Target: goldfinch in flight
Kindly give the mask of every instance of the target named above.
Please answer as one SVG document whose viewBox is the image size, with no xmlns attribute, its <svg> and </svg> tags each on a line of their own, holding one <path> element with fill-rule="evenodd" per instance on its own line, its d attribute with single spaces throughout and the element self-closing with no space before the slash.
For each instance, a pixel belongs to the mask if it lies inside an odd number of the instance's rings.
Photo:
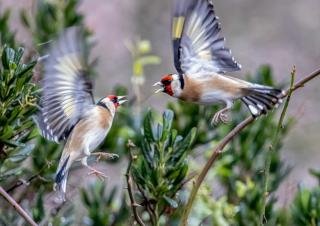
<svg viewBox="0 0 320 226">
<path fill-rule="evenodd" d="M 58 167 L 55 180 L 55 187 L 65 196 L 68 173 L 71 166 L 74 161 L 80 159 L 82 164 L 91 170 L 91 174 L 95 174 L 98 176 L 105 176 L 104 174 L 87 165 L 87 159 L 91 154 L 104 140 L 112 124 L 117 108 L 126 101 L 125 97 L 112 95 L 103 98 L 95 104 L 92 92 L 92 83 L 88 71 L 88 57 L 86 53 L 85 40 L 82 30 L 78 27 L 72 27 L 64 31 L 57 40 L 52 43 L 48 52 L 48 56 L 44 61 L 44 74 L 42 84 L 42 95 L 40 103 L 40 111 L 37 119 L 37 123 L 43 136 L 48 139 L 56 142 L 60 142 L 64 141 L 65 143 Z"/>
<path fill-rule="evenodd" d="M 154 86 L 161 86 L 156 92 L 163 92 L 173 97 L 186 101 L 209 105 L 216 103 L 224 103 L 225 107 L 214 115 L 211 123 L 216 124 L 220 121 L 225 123 L 228 121 L 227 112 L 232 106 L 234 101 L 240 99 L 247 106 L 254 117 L 264 114 L 282 102 L 283 91 L 278 89 L 249 82 L 224 74 L 240 70 L 241 66 L 236 62 L 229 49 L 225 47 L 225 39 L 220 36 L 221 27 L 217 16 L 216 17 L 213 5 L 210 0 L 177 0 L 174 9 L 174 14 L 172 20 L 172 33 L 174 60 L 174 64 L 178 73 L 163 76 L 160 82 L 155 83 Z"/>
</svg>

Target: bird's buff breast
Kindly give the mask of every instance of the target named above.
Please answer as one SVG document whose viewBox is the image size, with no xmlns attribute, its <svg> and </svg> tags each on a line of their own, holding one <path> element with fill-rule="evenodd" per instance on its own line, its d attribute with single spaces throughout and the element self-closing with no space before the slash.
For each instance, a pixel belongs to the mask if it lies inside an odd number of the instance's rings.
<svg viewBox="0 0 320 226">
<path fill-rule="evenodd" d="M 111 127 L 113 116 L 109 115 L 107 111 L 100 113 L 100 109 L 96 109 L 91 112 L 90 116 L 83 119 L 77 124 L 73 131 L 69 141 L 68 140 L 68 145 L 71 150 L 76 151 L 87 149 L 91 152 L 97 148 L 104 140 Z"/>
<path fill-rule="evenodd" d="M 89 146 L 89 150 L 92 151 L 98 147 L 104 140 L 111 127 L 113 119 L 113 118 L 110 113 L 105 109 L 101 109 L 100 106 L 97 110 L 95 119 L 96 118 L 95 122 L 92 122 L 95 126 L 90 129 L 85 137 L 85 142 L 87 142 Z"/>
</svg>

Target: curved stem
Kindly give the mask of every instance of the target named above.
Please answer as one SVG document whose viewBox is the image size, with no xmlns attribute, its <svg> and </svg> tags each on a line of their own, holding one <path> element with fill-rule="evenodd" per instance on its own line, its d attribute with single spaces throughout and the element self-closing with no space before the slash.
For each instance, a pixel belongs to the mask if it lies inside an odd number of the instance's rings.
<svg viewBox="0 0 320 226">
<path fill-rule="evenodd" d="M 246 127 L 254 121 L 254 119 L 251 115 L 239 124 L 226 136 L 224 138 L 213 151 L 212 155 L 211 155 L 206 164 L 201 171 L 201 172 L 197 178 L 196 181 L 193 186 L 186 206 L 184 209 L 181 221 L 180 226 L 186 226 L 188 222 L 188 218 L 190 213 L 198 191 L 201 185 L 209 170 L 213 165 L 216 160 L 220 155 L 224 147 L 239 133 Z M 304 87 L 305 84 L 316 77 L 320 75 L 320 68 L 318 68 L 318 69 L 307 76 L 303 79 L 296 83 L 293 87 L 288 89 L 285 93 L 284 97 L 288 96 L 289 95 L 291 89 L 291 93 L 295 91 L 300 88 Z"/>
<path fill-rule="evenodd" d="M 9 204 L 14 207 L 14 208 L 30 225 L 34 226 L 38 226 L 38 224 L 34 222 L 34 221 L 25 211 L 8 193 L 0 186 L 0 195 L 5 199 L 6 199 Z"/>
<path fill-rule="evenodd" d="M 267 198 L 269 195 L 268 187 L 271 161 L 272 161 L 272 153 L 277 145 L 278 145 L 279 139 L 279 135 L 283 127 L 283 123 L 289 104 L 291 97 L 291 95 L 294 90 L 294 83 L 296 71 L 295 66 L 291 74 L 291 81 L 290 88 L 287 93 L 287 97 L 282 111 L 275 134 L 273 138 L 271 146 L 269 148 L 269 152 L 267 156 L 264 173 L 265 176 L 263 186 L 264 192 L 263 190 L 262 209 L 260 215 L 260 225 L 263 225 L 266 220 L 265 211 L 267 202 Z"/>
<path fill-rule="evenodd" d="M 195 183 L 193 185 L 187 204 L 183 212 L 182 220 L 180 225 L 182 226 L 186 226 L 188 221 L 188 217 L 191 211 L 192 207 L 194 201 L 198 191 L 209 170 L 220 155 L 225 146 L 243 129 L 252 122 L 254 121 L 254 117 L 250 116 L 233 129 L 218 145 L 214 150 L 213 153 L 197 178 Z"/>
<path fill-rule="evenodd" d="M 144 222 L 143 222 L 138 213 L 137 208 L 140 205 L 136 203 L 132 186 L 131 168 L 132 164 L 134 158 L 132 153 L 130 149 L 136 146 L 130 140 L 128 141 L 129 157 L 129 161 L 127 169 L 126 174 L 125 173 L 127 183 L 129 198 L 130 198 L 131 206 L 134 217 L 134 218 L 139 225 L 141 226 L 145 226 Z"/>
</svg>

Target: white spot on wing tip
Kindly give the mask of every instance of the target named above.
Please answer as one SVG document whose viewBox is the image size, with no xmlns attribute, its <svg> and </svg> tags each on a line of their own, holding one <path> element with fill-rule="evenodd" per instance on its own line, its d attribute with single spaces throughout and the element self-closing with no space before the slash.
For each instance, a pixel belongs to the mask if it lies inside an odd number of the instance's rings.
<svg viewBox="0 0 320 226">
<path fill-rule="evenodd" d="M 249 109 L 253 115 L 257 116 L 259 113 L 258 109 L 254 106 L 253 105 L 249 105 Z"/>
<path fill-rule="evenodd" d="M 261 109 L 259 110 L 263 110 L 265 108 L 261 105 L 260 104 L 256 105 Z"/>
</svg>

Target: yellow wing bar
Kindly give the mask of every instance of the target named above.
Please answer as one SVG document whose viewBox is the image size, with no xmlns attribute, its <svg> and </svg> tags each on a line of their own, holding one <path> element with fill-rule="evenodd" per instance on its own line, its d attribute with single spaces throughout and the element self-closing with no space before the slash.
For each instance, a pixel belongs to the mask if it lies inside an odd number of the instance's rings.
<svg viewBox="0 0 320 226">
<path fill-rule="evenodd" d="M 185 21 L 185 17 L 183 16 L 178 16 L 180 17 L 175 17 L 173 18 L 172 31 L 172 38 L 175 39 L 180 39 L 182 34 Z"/>
</svg>

